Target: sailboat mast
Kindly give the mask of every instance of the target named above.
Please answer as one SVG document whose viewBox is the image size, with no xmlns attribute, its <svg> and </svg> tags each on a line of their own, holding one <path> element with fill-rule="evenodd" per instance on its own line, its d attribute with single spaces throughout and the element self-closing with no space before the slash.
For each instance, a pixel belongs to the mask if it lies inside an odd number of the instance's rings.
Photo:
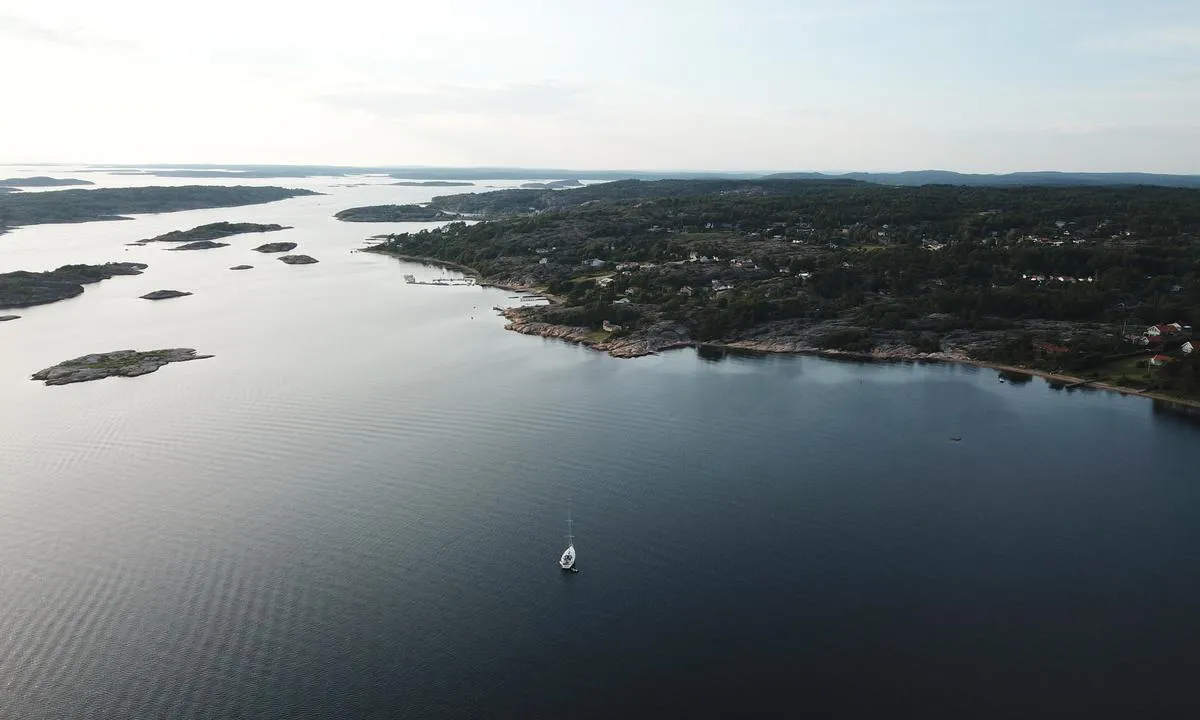
<svg viewBox="0 0 1200 720">
<path fill-rule="evenodd" d="M 568 541 L 568 545 L 573 545 L 572 523 L 570 507 L 570 502 L 568 505 L 568 536 L 567 534 Z"/>
</svg>

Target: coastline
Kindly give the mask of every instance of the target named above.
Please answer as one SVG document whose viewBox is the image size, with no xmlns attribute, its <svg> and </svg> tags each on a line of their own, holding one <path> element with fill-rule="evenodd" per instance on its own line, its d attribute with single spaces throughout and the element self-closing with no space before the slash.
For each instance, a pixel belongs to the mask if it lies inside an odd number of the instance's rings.
<svg viewBox="0 0 1200 720">
<path fill-rule="evenodd" d="M 523 320 L 521 316 L 523 307 L 497 308 L 506 320 L 505 330 L 578 344 L 620 359 L 631 359 L 677 349 L 705 347 L 757 355 L 787 355 L 810 356 L 868 363 L 947 363 L 1037 377 L 1050 382 L 1081 389 L 1102 390 L 1128 396 L 1135 396 L 1200 409 L 1200 401 L 1176 397 L 1156 392 L 1123 387 L 1066 374 L 975 359 L 960 353 L 858 352 L 793 345 L 781 346 L 777 343 L 766 344 L 753 341 L 698 341 L 668 335 L 656 343 L 648 339 L 612 338 L 586 328 Z M 540 295 L 556 305 L 560 299 L 537 288 L 511 282 L 484 282 L 477 270 L 460 264 L 428 257 L 406 255 L 385 250 L 364 248 L 364 251 L 391 256 L 400 260 L 453 269 L 477 280 L 480 286 Z"/>
</svg>

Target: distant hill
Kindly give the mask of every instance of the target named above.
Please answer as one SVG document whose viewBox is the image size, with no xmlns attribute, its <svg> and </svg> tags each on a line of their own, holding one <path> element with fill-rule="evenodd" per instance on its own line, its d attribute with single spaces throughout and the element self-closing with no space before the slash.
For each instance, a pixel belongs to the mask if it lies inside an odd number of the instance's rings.
<svg viewBox="0 0 1200 720">
<path fill-rule="evenodd" d="M 0 186 L 15 187 L 49 187 L 70 186 L 93 185 L 94 183 L 90 181 L 70 178 L 56 178 L 45 176 L 37 176 L 33 177 L 16 177 L 4 179 L 0 179 Z"/>
<path fill-rule="evenodd" d="M 968 186 L 1087 186 L 1148 185 L 1170 187 L 1200 188 L 1200 175 L 1176 175 L 1130 172 L 1106 173 L 1087 173 L 1044 171 L 1001 174 L 974 174 L 940 170 L 924 170 L 889 173 L 852 172 L 847 173 L 795 172 L 766 174 L 758 172 L 607 170 L 575 170 L 559 168 L 529 168 L 502 166 L 449 167 L 427 166 L 393 166 L 158 164 L 154 165 L 93 165 L 91 170 L 166 177 L 239 178 L 337 177 L 367 174 L 380 175 L 407 181 L 556 180 L 571 178 L 586 181 L 693 179 L 722 180 L 779 179 L 856 180 L 877 184 L 908 186 L 938 184 Z"/>
<path fill-rule="evenodd" d="M 172 212 L 184 210 L 242 206 L 266 203 L 299 196 L 320 194 L 309 190 L 264 186 L 178 186 L 174 187 L 151 187 L 79 189 L 0 195 L 0 231 L 9 227 L 49 223 L 67 223 L 123 219 L 130 214 Z"/>
<path fill-rule="evenodd" d="M 1001 174 L 970 174 L 938 170 L 922 170 L 891 173 L 876 173 L 854 172 L 842 174 L 832 174 L 811 172 L 768 174 L 764 179 L 847 179 L 879 184 L 903 186 L 916 186 L 933 184 L 971 186 L 1099 186 L 1148 185 L 1168 187 L 1200 188 L 1200 175 L 1177 175 L 1142 173 L 1075 173 L 1048 171 Z"/>
<path fill-rule="evenodd" d="M 366 174 L 385 175 L 400 180 L 452 180 L 461 181 L 514 179 L 519 180 L 560 180 L 564 178 L 599 181 L 630 179 L 656 180 L 661 179 L 748 179 L 760 177 L 763 173 L 741 172 L 736 173 L 611 170 L 576 170 L 545 168 L 497 167 L 369 166 L 275 165 L 228 165 L 206 164 L 188 165 L 157 164 L 153 165 L 89 165 L 90 170 L 167 177 L 240 178 L 336 177 Z"/>
</svg>

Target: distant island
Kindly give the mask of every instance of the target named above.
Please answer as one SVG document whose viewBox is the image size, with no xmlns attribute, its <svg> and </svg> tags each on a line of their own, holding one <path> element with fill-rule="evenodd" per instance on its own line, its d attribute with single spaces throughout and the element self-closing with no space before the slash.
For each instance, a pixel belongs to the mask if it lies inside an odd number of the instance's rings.
<svg viewBox="0 0 1200 720">
<path fill-rule="evenodd" d="M 394 222 L 417 221 L 436 221 L 454 219 L 453 215 L 437 209 L 413 204 L 407 205 L 386 205 L 355 207 L 337 212 L 334 217 L 339 220 L 350 222 Z"/>
<path fill-rule="evenodd" d="M 147 239 L 137 241 L 132 244 L 147 244 L 153 242 L 191 242 L 216 240 L 240 234 L 271 232 L 292 228 L 277 224 L 238 223 L 218 222 L 198 226 L 186 231 L 173 231 Z"/>
<path fill-rule="evenodd" d="M 141 299 L 154 300 L 161 300 L 189 296 L 193 294 L 192 292 L 173 290 L 158 290 L 139 296 Z"/>
<path fill-rule="evenodd" d="M 579 180 L 572 179 L 562 180 L 546 182 L 531 182 L 523 183 L 520 187 L 524 189 L 559 189 L 583 186 Z"/>
<path fill-rule="evenodd" d="M 177 245 L 166 250 L 171 251 L 187 251 L 212 249 L 230 246 L 229 243 L 223 243 L 206 240 L 200 240 Z"/>
<path fill-rule="evenodd" d="M 0 186 L 0 194 L 14 193 L 21 192 L 20 188 Z"/>
<path fill-rule="evenodd" d="M 264 186 L 193 186 L 153 187 L 79 189 L 0 195 L 0 228 L 49 223 L 71 223 L 104 220 L 119 220 L 130 214 L 171 212 L 186 210 L 241 206 L 272 202 L 298 196 L 320 194 L 309 190 Z"/>
<path fill-rule="evenodd" d="M 0 308 L 18 308 L 51 303 L 80 295 L 85 291 L 83 285 L 94 283 L 120 275 L 139 275 L 149 266 L 141 263 L 108 263 L 101 265 L 65 265 L 51 271 L 39 272 L 19 271 L 0 273 Z"/>
<path fill-rule="evenodd" d="M 1080 185 L 1145 185 L 1200 188 L 1200 175 L 1179 175 L 1148 173 L 1025 172 L 1002 174 L 977 174 L 938 170 L 923 170 L 891 173 L 767 172 L 662 171 L 617 169 L 599 170 L 577 170 L 562 168 L 535 168 L 508 166 L 441 167 L 433 166 L 375 166 L 162 164 L 150 165 L 90 165 L 93 171 L 173 177 L 240 178 L 340 177 L 351 175 L 386 175 L 399 180 L 452 180 L 461 181 L 514 180 L 529 181 L 571 178 L 604 182 L 627 180 L 663 180 L 848 179 L 890 185 L 922 185 L 937 184 L 999 186 Z"/>
<path fill-rule="evenodd" d="M 252 249 L 255 251 L 263 253 L 272 253 L 287 252 L 296 248 L 298 243 L 292 242 L 277 242 L 263 244 Z"/>
<path fill-rule="evenodd" d="M 819 353 L 874 359 L 972 362 L 1075 379 L 1062 382 L 1200 400 L 1200 360 L 1192 356 L 1191 327 L 1200 317 L 1200 190 L 1157 187 L 972 187 L 937 185 L 894 187 L 849 180 L 672 180 L 604 183 L 569 190 L 513 190 L 435 197 L 429 208 L 487 217 L 476 225 L 455 221 L 435 230 L 394 234 L 367 249 L 454 264 L 494 285 L 543 293 L 552 303 L 504 309 L 511 330 L 579 342 L 620 357 L 634 357 L 674 347 L 703 346 L 752 351 Z"/>
<path fill-rule="evenodd" d="M 34 373 L 30 379 L 43 381 L 47 385 L 60 385 L 97 380 L 116 376 L 133 377 L 152 373 L 169 363 L 211 358 L 213 355 L 198 355 L 194 348 L 175 348 L 149 351 L 124 350 L 86 355 L 66 361 Z"/>
<path fill-rule="evenodd" d="M 420 187 L 454 187 L 473 186 L 474 182 L 460 181 L 431 180 L 429 181 L 403 181 L 392 183 L 395 186 Z"/>
<path fill-rule="evenodd" d="M 287 255 L 279 257 L 278 260 L 286 264 L 293 265 L 314 264 L 319 262 L 318 260 L 310 256 L 301 254 L 295 255 Z"/>
<path fill-rule="evenodd" d="M 62 179 L 45 176 L 36 176 L 34 177 L 17 177 L 4 179 L 0 179 L 0 186 L 15 187 L 48 187 L 71 186 L 81 186 L 94 185 L 95 183 L 91 181 L 69 178 Z"/>
</svg>

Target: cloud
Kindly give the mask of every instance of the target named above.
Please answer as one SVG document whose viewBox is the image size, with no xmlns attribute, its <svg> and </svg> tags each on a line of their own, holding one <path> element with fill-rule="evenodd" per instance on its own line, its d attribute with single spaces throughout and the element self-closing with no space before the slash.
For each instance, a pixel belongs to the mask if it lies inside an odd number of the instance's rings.
<svg viewBox="0 0 1200 720">
<path fill-rule="evenodd" d="M 1142 28 L 1121 33 L 1087 38 L 1080 43 L 1083 48 L 1094 52 L 1156 56 L 1200 56 L 1200 22 L 1184 22 L 1186 23 Z"/>
<path fill-rule="evenodd" d="M 8 12 L 0 11 L 0 37 L 8 37 L 51 44 L 56 46 L 82 50 L 88 50 L 105 47 L 112 48 L 129 48 L 131 43 L 97 36 L 92 33 L 54 26 L 25 17 Z"/>
<path fill-rule="evenodd" d="M 317 97 L 321 101 L 335 106 L 361 110 L 389 118 L 400 118 L 435 115 L 489 115 L 532 116 L 555 115 L 584 106 L 588 102 L 585 91 L 581 87 L 552 82 L 513 84 L 496 87 L 472 87 L 456 85 L 441 86 L 429 91 L 383 90 L 358 90 L 327 94 Z"/>
</svg>

